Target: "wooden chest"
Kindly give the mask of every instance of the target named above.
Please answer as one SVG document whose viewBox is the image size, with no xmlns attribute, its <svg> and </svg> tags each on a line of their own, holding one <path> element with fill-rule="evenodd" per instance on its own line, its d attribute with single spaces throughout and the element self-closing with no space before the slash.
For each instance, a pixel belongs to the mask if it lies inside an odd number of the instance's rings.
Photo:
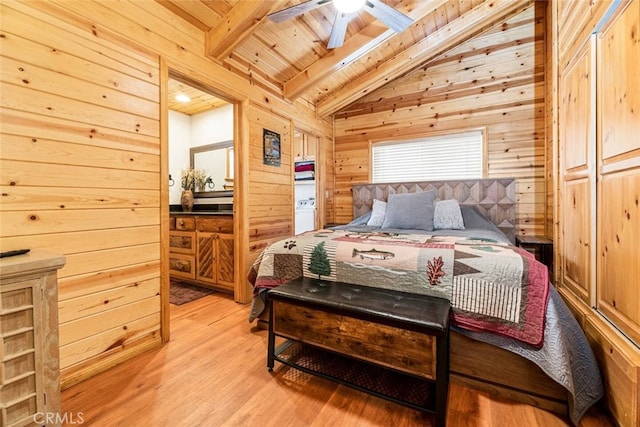
<svg viewBox="0 0 640 427">
<path fill-rule="evenodd" d="M 275 360 L 301 370 L 320 375 L 417 409 L 435 412 L 437 426 L 445 424 L 448 389 L 449 339 L 448 320 L 450 305 L 448 300 L 422 295 L 418 295 L 335 282 L 326 282 L 304 278 L 278 287 L 269 291 L 268 298 L 270 307 L 268 369 L 273 369 Z M 401 383 L 417 377 L 435 384 L 435 397 L 430 404 L 420 403 L 355 382 L 328 371 L 323 367 L 313 368 L 319 364 L 299 363 L 300 359 L 307 359 L 314 356 L 314 351 L 322 355 L 322 350 L 366 363 L 365 372 L 380 367 L 406 375 L 397 381 Z M 292 347 L 293 343 L 299 343 L 317 350 L 305 351 L 305 355 L 285 355 Z M 276 349 L 275 336 L 289 339 Z M 357 376 L 349 372 L 346 376 Z"/>
</svg>

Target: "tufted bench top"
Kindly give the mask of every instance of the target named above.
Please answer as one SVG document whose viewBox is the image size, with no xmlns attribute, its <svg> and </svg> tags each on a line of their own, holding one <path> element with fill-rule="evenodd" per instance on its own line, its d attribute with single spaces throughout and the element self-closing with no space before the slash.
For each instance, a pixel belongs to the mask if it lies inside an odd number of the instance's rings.
<svg viewBox="0 0 640 427">
<path fill-rule="evenodd" d="M 431 335 L 440 336 L 445 334 L 448 328 L 450 303 L 447 299 L 432 296 L 406 293 L 404 292 L 366 286 L 306 278 L 301 278 L 269 290 L 268 299 L 282 299 L 320 308 L 337 313 L 353 315 L 404 328 L 425 331 Z"/>
</svg>

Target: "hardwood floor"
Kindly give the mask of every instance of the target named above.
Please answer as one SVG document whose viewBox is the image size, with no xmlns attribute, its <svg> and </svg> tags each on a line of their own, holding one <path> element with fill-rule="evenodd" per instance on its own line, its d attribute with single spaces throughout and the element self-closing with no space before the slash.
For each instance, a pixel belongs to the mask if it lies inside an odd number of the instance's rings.
<svg viewBox="0 0 640 427">
<path fill-rule="evenodd" d="M 62 406 L 68 420 L 77 421 L 81 418 L 85 425 L 110 426 L 321 426 L 329 425 L 352 426 L 433 426 L 431 416 L 277 364 L 273 373 L 269 373 L 266 366 L 267 332 L 248 323 L 248 306 L 236 304 L 229 296 L 217 293 L 180 306 L 171 306 L 171 341 L 160 349 L 150 351 L 62 392 Z M 569 425 L 568 420 L 551 413 L 530 406 L 497 399 L 455 383 L 451 384 L 447 418 L 449 426 L 484 426 L 552 427 Z M 592 408 L 580 423 L 581 427 L 605 427 L 614 425 L 600 408 Z"/>
</svg>

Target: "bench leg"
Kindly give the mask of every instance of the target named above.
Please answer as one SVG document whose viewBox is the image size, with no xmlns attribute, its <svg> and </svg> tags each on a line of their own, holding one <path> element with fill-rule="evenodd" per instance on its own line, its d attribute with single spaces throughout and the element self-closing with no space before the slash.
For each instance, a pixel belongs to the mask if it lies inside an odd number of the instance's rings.
<svg viewBox="0 0 640 427">
<path fill-rule="evenodd" d="M 268 339 L 268 346 L 267 365 L 269 372 L 272 372 L 274 367 L 275 351 L 275 345 L 274 322 L 273 302 L 270 299 L 266 307 L 269 311 L 269 316 Z"/>
<path fill-rule="evenodd" d="M 436 387 L 436 405 L 435 409 L 436 427 L 444 427 L 446 423 L 448 396 L 449 380 L 449 347 L 450 343 L 449 330 L 447 327 L 446 335 L 437 338 L 437 344 Z"/>
</svg>

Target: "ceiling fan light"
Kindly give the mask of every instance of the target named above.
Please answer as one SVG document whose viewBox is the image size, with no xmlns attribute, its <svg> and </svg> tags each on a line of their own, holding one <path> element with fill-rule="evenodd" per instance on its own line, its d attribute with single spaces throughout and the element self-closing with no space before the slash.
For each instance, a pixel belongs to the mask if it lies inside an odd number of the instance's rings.
<svg viewBox="0 0 640 427">
<path fill-rule="evenodd" d="M 339 12 L 347 14 L 348 13 L 352 13 L 357 11 L 363 7 L 365 0 L 333 0 L 334 5 Z"/>
</svg>

